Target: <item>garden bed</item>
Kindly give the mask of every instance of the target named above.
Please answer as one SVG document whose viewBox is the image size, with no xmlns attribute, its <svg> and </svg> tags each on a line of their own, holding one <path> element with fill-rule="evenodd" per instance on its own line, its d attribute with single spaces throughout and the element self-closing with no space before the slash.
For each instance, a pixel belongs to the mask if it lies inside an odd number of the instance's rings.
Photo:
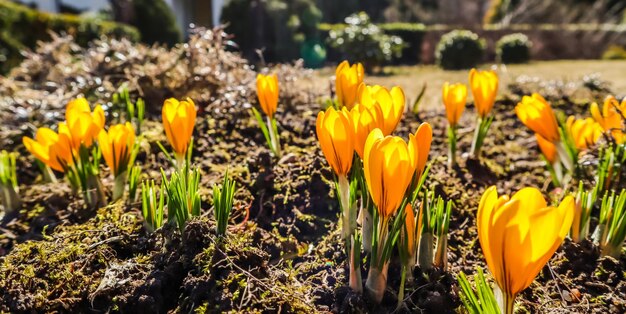
<svg viewBox="0 0 626 314">
<path fill-rule="evenodd" d="M 315 118 L 323 106 L 321 100 L 329 97 L 327 85 L 304 88 L 308 73 L 299 66 L 282 65 L 269 69 L 280 77 L 281 95 L 277 115 L 284 154 L 280 160 L 273 159 L 249 107 L 256 104 L 252 68 L 237 56 L 222 50 L 222 38 L 209 31 L 196 33 L 187 47 L 153 50 L 143 46 L 115 41 L 72 53 L 79 59 L 68 60 L 71 53 L 49 48 L 73 45 L 65 37 L 44 45 L 9 76 L 0 80 L 0 119 L 0 143 L 4 149 L 18 151 L 18 178 L 24 204 L 18 215 L 6 218 L 0 226 L 0 310 L 10 312 L 220 312 L 232 310 L 243 312 L 361 312 L 382 313 L 395 312 L 401 269 L 396 257 L 392 258 L 387 290 L 380 306 L 348 289 L 346 260 L 338 224 L 339 211 L 333 188 L 332 173 L 319 148 L 315 133 Z M 93 212 L 85 211 L 82 199 L 73 195 L 68 183 L 43 184 L 33 158 L 21 144 L 21 136 L 32 136 L 32 129 L 23 127 L 27 122 L 38 126 L 62 119 L 65 102 L 81 93 L 92 101 L 106 104 L 117 87 L 126 81 L 133 97 L 143 96 L 148 104 L 143 146 L 136 162 L 143 167 L 143 178 L 160 179 L 159 170 L 172 168 L 155 142 L 167 142 L 159 119 L 163 98 L 191 96 L 200 108 L 194 134 L 195 146 L 191 161 L 201 169 L 202 216 L 193 219 L 181 233 L 169 226 L 151 234 L 143 227 L 140 202 L 117 202 Z M 525 186 L 539 187 L 547 197 L 555 195 L 531 132 L 516 118 L 513 108 L 522 95 L 534 87 L 524 82 L 501 88 L 490 136 L 486 137 L 481 161 L 463 157 L 452 171 L 446 168 L 445 117 L 442 106 L 425 108 L 418 117 L 406 111 L 395 134 L 405 138 L 424 120 L 433 125 L 433 142 L 430 155 L 433 165 L 425 185 L 454 204 L 449 236 L 448 271 L 413 272 L 414 281 L 407 282 L 405 306 L 396 312 L 455 313 L 461 305 L 456 277 L 461 271 L 472 275 L 477 267 L 486 269 L 477 236 L 475 216 L 481 194 L 489 186 L 496 185 L 499 192 L 510 194 Z M 587 241 L 577 245 L 567 240 L 531 285 L 517 300 L 520 313 L 622 313 L 626 311 L 625 258 L 599 257 L 599 249 Z M 234 208 L 227 238 L 217 238 L 209 197 L 212 185 L 220 182 L 226 168 L 237 183 Z M 580 86 L 582 94 L 588 98 L 572 100 L 555 92 L 549 96 L 554 108 L 570 114 L 587 115 L 589 100 L 603 98 L 606 92 Z M 460 122 L 459 152 L 469 151 L 475 117 L 471 106 Z M 179 63 L 169 63 L 161 54 L 180 57 Z M 107 121 L 117 120 L 115 109 L 109 107 Z M 59 72 L 61 64 L 75 72 Z M 110 189 L 113 183 L 109 178 L 104 183 Z"/>
</svg>

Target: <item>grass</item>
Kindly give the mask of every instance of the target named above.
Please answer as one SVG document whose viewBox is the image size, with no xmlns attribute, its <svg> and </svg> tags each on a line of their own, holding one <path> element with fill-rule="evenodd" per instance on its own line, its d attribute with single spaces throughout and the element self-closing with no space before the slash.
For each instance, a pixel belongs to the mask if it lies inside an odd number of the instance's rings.
<svg viewBox="0 0 626 314">
<path fill-rule="evenodd" d="M 626 61 L 620 60 L 607 61 L 603 60 L 560 60 L 558 61 L 540 61 L 527 64 L 502 66 L 498 70 L 500 77 L 500 90 L 520 76 L 525 75 L 538 78 L 543 81 L 558 80 L 567 81 L 578 80 L 587 75 L 599 73 L 601 79 L 611 82 L 610 88 L 619 96 L 626 96 Z M 445 81 L 454 82 L 468 83 L 468 71 L 445 71 L 434 65 L 419 65 L 417 66 L 403 66 L 385 67 L 383 75 L 366 75 L 366 83 L 371 84 L 379 84 L 385 86 L 399 85 L 404 89 L 409 103 L 413 101 L 420 91 L 421 86 L 426 82 L 428 86 L 421 106 L 426 107 L 441 105 L 441 87 Z M 334 68 L 325 68 L 315 72 L 313 84 L 328 91 L 328 78 L 334 74 Z M 488 64 L 479 67 L 486 70 L 492 66 Z M 471 101 L 471 92 L 469 97 Z"/>
</svg>

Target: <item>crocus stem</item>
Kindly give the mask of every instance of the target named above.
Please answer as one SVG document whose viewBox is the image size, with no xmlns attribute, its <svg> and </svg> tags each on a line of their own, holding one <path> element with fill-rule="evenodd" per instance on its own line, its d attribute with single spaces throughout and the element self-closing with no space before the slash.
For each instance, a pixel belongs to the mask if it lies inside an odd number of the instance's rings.
<svg viewBox="0 0 626 314">
<path fill-rule="evenodd" d="M 405 285 L 407 270 L 408 267 L 405 265 L 402 266 L 401 277 L 401 281 L 399 290 L 398 295 L 398 301 L 397 308 L 399 309 L 403 303 L 404 299 L 404 295 Z"/>
<path fill-rule="evenodd" d="M 572 158 L 569 153 L 568 153 L 564 143 L 562 141 L 558 141 L 555 145 L 556 147 L 558 156 L 561 161 L 565 167 L 568 171 L 573 172 L 574 168 L 574 164 Z"/>
<path fill-rule="evenodd" d="M 105 197 L 101 182 L 97 175 L 89 175 L 87 179 L 87 187 L 84 192 L 85 196 L 85 200 L 87 204 L 91 209 L 95 209 L 106 206 L 106 197 Z"/>
<path fill-rule="evenodd" d="M 178 171 L 183 170 L 186 162 L 185 154 L 176 154 L 176 167 Z"/>
<path fill-rule="evenodd" d="M 434 264 L 442 270 L 445 271 L 447 270 L 447 235 L 445 234 L 438 237 L 436 250 Z"/>
<path fill-rule="evenodd" d="M 427 271 L 431 269 L 433 264 L 433 236 L 431 232 L 424 232 L 420 238 L 418 252 L 418 264 L 423 271 Z"/>
<path fill-rule="evenodd" d="M 267 116 L 266 117 L 266 118 L 268 129 L 270 135 L 270 139 L 271 143 L 270 142 L 271 149 L 278 158 L 282 157 L 281 156 L 281 148 L 279 143 L 278 134 L 276 134 L 272 121 L 274 119 Z"/>
<path fill-rule="evenodd" d="M 351 236 L 354 230 L 353 226 L 356 222 L 355 220 L 353 223 L 352 219 L 350 200 L 350 185 L 345 175 L 338 175 L 338 190 L 341 204 L 342 218 L 342 236 L 345 242 L 346 243 L 350 243 Z"/>
<path fill-rule="evenodd" d="M 125 190 L 127 178 L 127 171 L 125 171 L 115 176 L 114 181 L 112 200 L 114 201 L 118 200 L 122 198 Z"/>
<path fill-rule="evenodd" d="M 361 228 L 362 238 L 363 250 L 366 252 L 371 252 L 372 240 L 373 224 L 373 220 L 367 204 L 361 208 Z"/>
<path fill-rule="evenodd" d="M 381 269 L 372 264 L 370 266 L 366 283 L 366 289 L 368 293 L 376 303 L 381 303 L 386 288 L 387 278 L 388 269 L 389 263 L 385 263 Z"/>
<path fill-rule="evenodd" d="M 21 201 L 19 196 L 16 190 L 9 184 L 5 185 L 0 183 L 0 190 L 2 190 L 2 195 L 3 205 L 6 213 L 8 214 L 18 210 L 21 205 Z"/>
<path fill-rule="evenodd" d="M 481 141 L 480 136 L 481 138 L 481 130 L 483 127 L 483 121 L 485 121 L 481 118 L 478 118 L 478 121 L 477 121 L 473 139 L 470 153 L 474 158 L 478 158 L 480 154 L 481 145 L 480 145 L 479 141 Z"/>
<path fill-rule="evenodd" d="M 494 291 L 494 295 L 500 309 L 500 313 L 503 314 L 513 314 L 514 312 L 514 304 L 516 296 L 514 295 L 510 295 L 501 290 L 499 286 L 496 285 Z"/>
<path fill-rule="evenodd" d="M 511 296 L 507 295 L 505 297 L 505 307 L 503 311 L 501 312 L 504 314 L 513 314 L 514 312 L 514 306 L 515 296 Z"/>
<path fill-rule="evenodd" d="M 457 131 L 456 126 L 449 126 L 448 129 L 448 168 L 450 169 L 456 165 L 456 149 L 457 135 Z"/>
<path fill-rule="evenodd" d="M 592 237 L 594 244 L 599 245 L 602 241 L 603 236 L 606 225 L 602 223 L 599 223 L 596 227 L 593 234 L 592 233 Z"/>
<path fill-rule="evenodd" d="M 554 185 L 558 187 L 562 186 L 561 184 L 563 177 L 563 173 L 561 164 L 558 160 L 551 164 L 546 159 L 547 167 L 551 175 Z"/>
<path fill-rule="evenodd" d="M 360 245 L 359 241 L 355 241 L 354 237 L 351 238 L 350 253 L 349 267 L 350 271 L 349 278 L 349 285 L 355 292 L 362 293 L 362 283 L 360 261 L 360 249 L 361 245 Z"/>
<path fill-rule="evenodd" d="M 43 177 L 45 182 L 54 183 L 58 182 L 57 181 L 57 179 L 52 170 L 49 166 L 45 165 L 43 165 L 42 170 Z"/>
</svg>

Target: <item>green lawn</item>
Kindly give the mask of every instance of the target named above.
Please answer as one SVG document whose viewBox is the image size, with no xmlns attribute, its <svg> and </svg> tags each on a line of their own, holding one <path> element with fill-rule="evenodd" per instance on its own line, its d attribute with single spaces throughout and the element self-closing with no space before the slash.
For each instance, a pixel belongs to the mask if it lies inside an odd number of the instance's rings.
<svg viewBox="0 0 626 314">
<path fill-rule="evenodd" d="M 611 82 L 611 89 L 618 95 L 626 96 L 626 61 L 582 60 L 563 60 L 559 61 L 544 61 L 521 65 L 501 66 L 498 70 L 501 88 L 507 85 L 521 75 L 526 75 L 545 80 L 580 81 L 584 76 L 598 73 L 602 80 Z M 413 101 L 421 88 L 422 84 L 426 82 L 428 85 L 423 106 L 439 105 L 441 101 L 441 87 L 445 81 L 468 83 L 468 71 L 445 71 L 433 65 L 420 65 L 418 66 L 409 66 L 387 67 L 384 75 L 366 75 L 366 83 L 371 84 L 379 84 L 385 86 L 399 85 L 404 89 L 408 100 Z M 325 68 L 317 71 L 312 82 L 319 88 L 328 89 L 328 80 L 334 73 L 334 69 Z M 489 68 L 489 65 L 485 65 L 481 68 Z"/>
</svg>

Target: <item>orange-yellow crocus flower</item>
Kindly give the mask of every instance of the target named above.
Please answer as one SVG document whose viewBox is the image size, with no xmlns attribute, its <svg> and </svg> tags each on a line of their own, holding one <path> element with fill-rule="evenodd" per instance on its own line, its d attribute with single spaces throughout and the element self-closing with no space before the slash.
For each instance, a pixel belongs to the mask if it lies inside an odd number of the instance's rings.
<svg viewBox="0 0 626 314">
<path fill-rule="evenodd" d="M 340 107 L 347 107 L 349 111 L 354 105 L 356 103 L 358 87 L 363 82 L 364 74 L 364 69 L 361 63 L 350 65 L 348 61 L 344 61 L 338 65 L 336 69 L 335 88 L 337 97 Z"/>
<path fill-rule="evenodd" d="M 354 129 L 350 115 L 347 109 L 339 110 L 335 110 L 332 106 L 325 111 L 323 111 L 318 114 L 316 122 L 316 132 L 323 154 L 333 170 L 339 176 L 346 177 L 351 167 L 355 148 Z"/>
<path fill-rule="evenodd" d="M 487 265 L 503 294 L 505 302 L 504 314 L 512 314 L 514 297 L 529 286 L 563 241 L 569 230 L 573 221 L 575 202 L 573 196 L 567 196 L 558 207 L 548 206 L 540 191 L 535 188 L 523 188 L 510 198 L 506 195 L 499 197 L 495 185 L 485 191 L 480 201 L 477 216 L 477 226 L 479 239 Z"/>
<path fill-rule="evenodd" d="M 105 120 L 104 111 L 100 105 L 97 105 L 92 112 L 89 104 L 85 98 L 81 97 L 69 102 L 66 107 L 66 111 L 65 115 L 66 119 L 65 123 L 60 126 L 59 132 L 63 132 L 67 131 L 71 136 L 73 148 L 77 151 L 82 144 L 86 147 L 90 147 L 104 126 Z"/>
<path fill-rule="evenodd" d="M 424 121 L 418 128 L 415 134 L 409 134 L 409 143 L 410 151 L 416 152 L 415 159 L 415 172 L 416 176 L 415 179 L 419 180 L 424 170 L 429 155 L 432 139 L 432 128 L 430 124 Z"/>
<path fill-rule="evenodd" d="M 379 105 L 383 115 L 383 125 L 381 129 L 384 135 L 390 135 L 395 130 L 401 119 L 405 108 L 405 96 L 402 88 L 397 86 L 393 87 L 389 90 L 379 85 L 369 86 L 365 84 L 361 84 L 359 87 L 357 102 L 366 107 L 371 108 L 377 104 Z"/>
<path fill-rule="evenodd" d="M 135 132 L 132 126 L 128 121 L 124 124 L 118 124 L 109 128 L 108 132 L 103 130 L 99 134 L 98 140 L 102 155 L 107 165 L 108 165 L 115 177 L 116 177 L 128 169 L 128 164 L 135 141 Z"/>
<path fill-rule="evenodd" d="M 536 140 L 541 152 L 548 161 L 550 164 L 554 164 L 557 160 L 558 156 L 557 154 L 557 150 L 555 144 L 545 139 L 540 135 L 537 133 L 535 133 Z"/>
<path fill-rule="evenodd" d="M 467 99 L 467 87 L 463 84 L 458 83 L 456 84 L 450 84 L 447 82 L 445 82 L 442 91 L 442 97 L 446 112 L 446 116 L 449 123 L 451 127 L 456 127 L 463 112 L 465 108 Z"/>
<path fill-rule="evenodd" d="M 179 101 L 174 98 L 170 98 L 164 101 L 162 112 L 162 118 L 163 124 L 167 138 L 176 154 L 178 159 L 184 158 L 192 136 L 194 128 L 196 116 L 196 110 L 194 102 L 189 98 Z"/>
<path fill-rule="evenodd" d="M 263 111 L 268 117 L 273 118 L 277 107 L 279 95 L 279 91 L 278 80 L 276 75 L 268 75 L 258 74 L 256 80 L 257 90 L 257 94 L 260 105 Z"/>
<path fill-rule="evenodd" d="M 622 130 L 622 115 L 618 112 L 620 105 L 616 98 L 612 96 L 608 96 L 605 100 L 601 111 L 597 103 L 592 103 L 590 110 L 593 119 L 602 127 L 604 131 L 611 135 L 617 143 L 625 142 L 626 138 Z"/>
<path fill-rule="evenodd" d="M 367 137 L 372 130 L 383 127 L 383 115 L 379 105 L 375 104 L 368 108 L 368 107 L 357 103 L 350 111 L 350 116 L 354 130 L 355 150 L 359 157 L 363 158 L 363 151 Z"/>
<path fill-rule="evenodd" d="M 33 154 L 36 158 L 46 165 L 55 170 L 62 172 L 64 172 L 66 167 L 73 165 L 71 141 L 67 134 L 60 134 L 48 128 L 43 127 L 37 130 L 34 141 L 31 137 L 23 137 L 23 143 L 27 150 Z"/>
<path fill-rule="evenodd" d="M 475 106 L 479 116 L 484 119 L 491 111 L 495 102 L 498 89 L 498 75 L 493 71 L 477 71 L 476 69 L 472 69 L 469 74 L 469 78 L 470 86 L 474 100 Z"/>
<path fill-rule="evenodd" d="M 581 150 L 585 150 L 591 145 L 595 144 L 602 134 L 602 127 L 596 122 L 591 118 L 581 119 L 577 119 L 573 116 L 569 116 L 566 122 L 566 130 L 570 135 L 577 149 Z"/>
<path fill-rule="evenodd" d="M 534 92 L 531 96 L 524 96 L 515 108 L 516 114 L 525 125 L 533 131 L 540 134 L 544 138 L 549 141 L 554 143 L 560 140 L 558 125 L 555 115 L 549 103 L 540 95 Z"/>
<path fill-rule="evenodd" d="M 383 222 L 393 215 L 401 204 L 415 171 L 416 163 L 415 152 L 410 150 L 408 145 L 402 138 L 395 136 L 384 136 L 380 129 L 375 129 L 369 135 L 366 141 L 364 152 L 364 174 L 369 191 L 374 203 Z"/>
</svg>

